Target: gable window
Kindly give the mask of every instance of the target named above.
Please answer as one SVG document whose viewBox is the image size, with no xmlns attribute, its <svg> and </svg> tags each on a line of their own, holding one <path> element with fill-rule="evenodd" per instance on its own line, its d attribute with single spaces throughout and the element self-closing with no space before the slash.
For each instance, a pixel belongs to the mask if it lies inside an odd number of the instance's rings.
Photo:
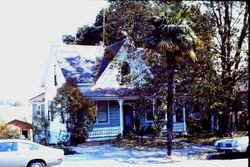
<svg viewBox="0 0 250 167">
<path fill-rule="evenodd" d="M 98 101 L 97 104 L 97 123 L 108 123 L 108 101 Z"/>
<path fill-rule="evenodd" d="M 131 71 L 129 64 L 126 62 L 124 62 L 121 67 L 121 81 L 120 85 L 124 85 L 124 84 L 127 80 L 129 77 L 128 77 Z"/>
<path fill-rule="evenodd" d="M 124 76 L 131 74 L 130 73 L 130 67 L 128 63 L 126 62 L 124 62 L 121 67 L 121 75 Z"/>
</svg>

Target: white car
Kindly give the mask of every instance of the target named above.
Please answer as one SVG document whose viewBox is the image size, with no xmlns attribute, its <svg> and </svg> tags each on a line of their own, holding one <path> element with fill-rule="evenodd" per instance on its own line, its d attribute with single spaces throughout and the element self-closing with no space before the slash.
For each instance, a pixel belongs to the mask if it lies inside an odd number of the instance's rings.
<svg viewBox="0 0 250 167">
<path fill-rule="evenodd" d="M 0 167 L 48 167 L 59 164 L 63 161 L 64 157 L 64 151 L 62 150 L 44 146 L 27 140 L 15 139 L 4 139 L 0 140 Z"/>
<path fill-rule="evenodd" d="M 244 137 L 239 137 L 227 139 L 219 140 L 214 143 L 214 145 L 217 150 L 217 151 L 222 152 L 245 152 L 247 151 L 248 143 L 249 145 L 248 141 L 249 142 L 248 136 L 242 136 Z"/>
</svg>

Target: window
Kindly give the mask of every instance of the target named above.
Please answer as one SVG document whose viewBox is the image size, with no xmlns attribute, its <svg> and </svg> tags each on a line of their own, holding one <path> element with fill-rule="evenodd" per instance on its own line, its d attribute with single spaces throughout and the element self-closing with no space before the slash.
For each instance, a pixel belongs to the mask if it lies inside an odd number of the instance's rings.
<svg viewBox="0 0 250 167">
<path fill-rule="evenodd" d="M 39 115 L 41 115 L 41 110 L 40 105 L 37 105 L 37 115 L 41 116 Z"/>
<path fill-rule="evenodd" d="M 17 143 L 15 142 L 2 142 L 4 143 L 0 143 L 0 152 L 8 152 L 17 151 Z"/>
<path fill-rule="evenodd" d="M 153 121 L 154 117 L 153 108 L 152 101 L 148 99 L 146 101 L 145 107 L 146 105 L 146 120 L 149 121 Z"/>
<path fill-rule="evenodd" d="M 100 101 L 96 104 L 98 104 L 97 117 L 97 123 L 108 123 L 108 102 L 106 101 Z"/>
<path fill-rule="evenodd" d="M 41 115 L 44 119 L 45 115 L 45 105 L 43 103 L 41 106 Z"/>
<path fill-rule="evenodd" d="M 37 146 L 39 145 L 24 142 L 21 142 L 21 147 L 23 151 L 26 151 L 31 150 L 29 151 L 37 150 L 41 147 Z"/>
<path fill-rule="evenodd" d="M 124 76 L 131 74 L 130 73 L 130 67 L 128 63 L 126 62 L 124 62 L 121 67 L 121 75 Z"/>
<path fill-rule="evenodd" d="M 165 104 L 161 101 L 163 100 L 157 99 L 156 102 L 157 112 L 159 113 L 157 113 L 160 120 L 165 120 L 165 113 L 167 109 L 166 105 L 163 105 Z"/>
<path fill-rule="evenodd" d="M 124 85 L 129 78 L 130 71 L 130 67 L 128 63 L 126 62 L 124 62 L 121 67 L 121 81 L 120 85 Z"/>
<path fill-rule="evenodd" d="M 175 110 L 176 116 L 176 121 L 179 122 L 183 122 L 183 111 L 182 110 L 184 109 L 180 108 L 177 108 L 176 112 Z"/>
<path fill-rule="evenodd" d="M 154 119 L 154 115 L 157 115 L 158 116 L 160 120 L 164 120 L 165 118 L 165 114 L 164 105 L 160 99 L 157 99 L 156 101 L 155 112 L 154 114 L 153 107 L 153 102 L 151 100 L 147 99 L 146 102 L 146 120 L 149 121 L 153 121 Z"/>
</svg>

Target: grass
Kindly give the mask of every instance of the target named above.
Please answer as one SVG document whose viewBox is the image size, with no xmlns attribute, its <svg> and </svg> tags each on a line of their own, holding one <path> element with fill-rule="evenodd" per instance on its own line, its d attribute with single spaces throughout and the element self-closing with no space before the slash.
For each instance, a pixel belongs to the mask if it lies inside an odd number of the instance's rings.
<svg viewBox="0 0 250 167">
<path fill-rule="evenodd" d="M 215 141 L 222 139 L 231 138 L 229 137 L 218 137 L 216 133 L 212 132 L 207 132 L 209 133 L 196 134 L 183 136 L 177 137 L 176 136 L 175 141 L 180 141 L 193 143 L 200 144 L 209 145 L 213 145 Z M 243 136 L 248 132 L 244 131 L 234 131 L 232 137 L 236 137 Z"/>
<path fill-rule="evenodd" d="M 149 150 L 166 149 L 167 141 L 166 137 L 160 137 L 156 138 L 156 137 L 143 136 L 143 137 L 130 136 L 122 139 L 104 141 L 92 142 L 87 142 L 82 144 L 85 145 L 102 145 L 107 144 L 112 145 L 118 147 L 127 148 L 135 150 Z M 229 137 L 220 138 L 214 133 L 211 132 L 207 133 L 180 136 L 177 135 L 173 137 L 173 149 L 180 148 L 190 148 L 190 146 L 188 143 L 200 144 L 207 145 L 213 145 L 216 140 L 224 139 Z M 233 137 L 237 137 L 242 136 L 247 133 L 245 131 L 241 132 L 237 131 L 239 132 L 234 132 Z"/>
</svg>

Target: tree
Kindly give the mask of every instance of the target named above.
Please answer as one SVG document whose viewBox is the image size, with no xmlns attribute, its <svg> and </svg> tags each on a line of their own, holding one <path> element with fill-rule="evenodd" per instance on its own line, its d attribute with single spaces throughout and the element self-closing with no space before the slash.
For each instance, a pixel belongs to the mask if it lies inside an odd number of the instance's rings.
<svg viewBox="0 0 250 167">
<path fill-rule="evenodd" d="M 219 87 L 218 78 L 216 71 L 213 66 L 213 52 L 214 44 L 213 39 L 215 32 L 213 28 L 214 26 L 214 22 L 210 14 L 204 11 L 200 4 L 193 4 L 189 2 L 190 10 L 186 13 L 185 17 L 191 22 L 190 26 L 195 33 L 198 38 L 201 42 L 202 47 L 196 50 L 196 54 L 199 59 L 196 63 L 192 65 L 187 62 L 179 62 L 177 68 L 178 78 L 179 84 L 177 88 L 176 87 L 176 92 L 181 92 L 187 95 L 185 97 L 188 107 L 187 113 L 193 106 L 195 111 L 200 113 L 201 118 L 197 121 L 188 115 L 187 123 L 188 133 L 193 133 L 191 132 L 199 133 L 204 130 L 208 130 L 210 122 L 210 115 L 213 114 L 213 110 L 211 108 L 212 104 L 216 101 L 215 94 L 216 96 Z"/>
<path fill-rule="evenodd" d="M 95 122 L 95 118 L 96 114 L 95 110 L 95 106 L 94 102 L 84 97 L 80 91 L 74 78 L 67 78 L 65 83 L 62 87 L 58 88 L 57 93 L 53 100 L 51 104 L 51 110 L 54 115 L 58 115 L 61 117 L 61 121 L 62 123 L 66 123 L 67 130 L 70 134 L 70 143 L 74 145 L 76 145 L 82 142 L 83 142 L 87 139 L 89 130 L 90 130 L 90 126 Z"/>
<path fill-rule="evenodd" d="M 7 139 L 12 138 L 17 139 L 19 138 L 21 134 L 20 135 L 20 130 L 19 128 L 12 125 L 8 125 L 1 122 L 0 123 L 0 139 Z"/>
<path fill-rule="evenodd" d="M 219 91 L 222 92 L 217 95 L 218 101 L 214 106 L 217 110 L 219 115 L 220 120 L 219 129 L 222 135 L 227 133 L 227 131 L 231 131 L 231 127 L 229 123 L 229 113 L 233 111 L 233 107 L 232 105 L 236 98 L 238 84 L 243 84 L 248 78 L 248 63 L 246 63 L 247 55 L 249 51 L 248 47 L 249 31 L 249 7 L 247 2 L 228 1 L 220 2 L 212 1 L 208 3 L 207 2 L 208 8 L 215 23 L 216 37 L 214 51 L 215 61 L 215 65 L 216 71 L 218 75 L 221 87 Z"/>
<path fill-rule="evenodd" d="M 204 117 L 209 121 L 209 115 L 212 114 L 216 115 L 220 118 L 219 123 L 219 135 L 229 135 L 231 130 L 229 113 L 236 111 L 235 104 L 240 98 L 238 97 L 239 93 L 238 87 L 248 81 L 249 77 L 248 69 L 247 54 L 249 52 L 248 43 L 249 35 L 248 18 L 248 4 L 245 2 L 235 2 L 231 1 L 223 2 L 218 2 L 213 1 L 209 2 L 203 2 L 199 8 L 193 6 L 190 14 L 186 15 L 191 19 L 193 23 L 191 26 L 198 36 L 205 44 L 202 49 L 197 52 L 199 59 L 195 66 L 183 66 L 182 81 L 182 91 L 186 92 L 189 96 L 188 100 L 194 102 L 197 107 Z M 203 8 L 203 13 L 198 10 Z M 206 4 L 207 9 L 202 5 Z"/>
<path fill-rule="evenodd" d="M 36 116 L 33 116 L 32 128 L 33 132 L 33 136 L 34 140 L 38 139 L 39 140 L 35 142 L 39 142 L 44 144 L 48 144 L 48 140 L 50 135 L 49 130 L 49 125 L 50 125 L 48 120 L 44 117 L 39 116 L 35 115 Z"/>
<path fill-rule="evenodd" d="M 200 6 L 207 4 L 207 10 L 203 11 L 198 11 L 196 7 L 192 9 L 192 13 L 200 13 L 202 14 L 189 14 L 190 19 L 193 20 L 192 28 L 200 39 L 206 44 L 197 54 L 199 56 L 199 60 L 196 65 L 190 68 L 187 66 L 182 66 L 185 73 L 181 74 L 183 79 L 182 83 L 183 89 L 189 96 L 189 100 L 194 102 L 199 110 L 210 122 L 209 115 L 213 114 L 218 116 L 220 119 L 219 124 L 219 135 L 228 135 L 231 130 L 229 113 L 236 111 L 234 105 L 238 99 L 239 90 L 236 88 L 244 84 L 248 79 L 248 63 L 246 62 L 248 49 L 248 42 L 249 34 L 247 22 L 249 16 L 247 12 L 248 6 L 245 2 L 216 2 L 213 1 L 204 3 Z"/>
<path fill-rule="evenodd" d="M 152 29 L 148 35 L 142 41 L 144 47 L 154 51 L 151 59 L 154 63 L 151 62 L 151 68 L 155 63 L 163 73 L 165 77 L 157 77 L 163 85 L 167 85 L 167 90 L 163 88 L 162 91 L 167 93 L 167 115 L 168 119 L 167 124 L 167 153 L 170 157 L 172 153 L 172 143 L 173 135 L 172 137 L 173 127 L 173 120 L 174 90 L 176 69 L 178 61 L 183 60 L 187 60 L 187 57 L 190 57 L 194 62 L 198 61 L 194 52 L 197 48 L 198 44 L 198 40 L 191 28 L 188 25 L 183 16 L 189 8 L 184 8 L 177 12 L 172 9 L 172 13 L 164 11 L 159 13 L 160 10 L 156 11 L 155 16 L 148 22 L 152 25 Z M 160 55 L 156 58 L 155 52 Z M 163 74 L 156 71 L 157 75 Z M 167 8 L 163 8 L 164 10 Z"/>
<path fill-rule="evenodd" d="M 145 21 L 147 18 L 150 4 L 148 0 L 142 1 L 124 1 L 118 0 L 120 1 L 109 1 L 110 4 L 108 8 L 102 9 L 96 17 L 96 21 L 93 25 L 85 26 L 79 28 L 75 36 L 68 35 L 64 35 L 62 39 L 64 43 L 68 44 L 89 45 L 99 45 L 102 41 L 107 46 L 120 41 L 126 37 L 130 37 L 135 41 L 145 35 L 146 29 L 147 29 L 147 25 Z"/>
</svg>

